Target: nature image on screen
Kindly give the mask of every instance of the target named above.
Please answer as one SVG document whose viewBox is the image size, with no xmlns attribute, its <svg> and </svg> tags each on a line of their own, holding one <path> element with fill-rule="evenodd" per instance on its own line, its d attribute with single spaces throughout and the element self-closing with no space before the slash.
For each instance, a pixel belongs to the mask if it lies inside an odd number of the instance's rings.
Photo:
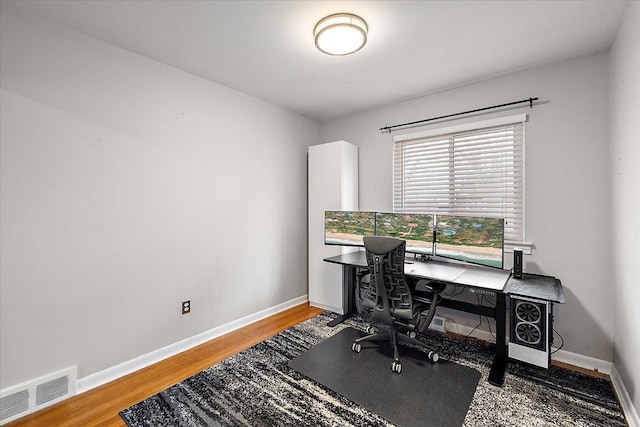
<svg viewBox="0 0 640 427">
<path fill-rule="evenodd" d="M 471 217 L 437 215 L 436 255 L 488 266 L 503 268 L 503 250 L 504 228 L 503 219 L 499 218 Z"/>
<path fill-rule="evenodd" d="M 382 213 L 378 212 L 376 215 L 376 235 L 381 236 L 385 236 L 398 238 L 406 240 L 406 251 L 409 252 L 429 255 L 433 254 L 433 215 L 425 214 L 391 213 Z"/>
<path fill-rule="evenodd" d="M 364 236 L 371 236 L 375 235 L 375 212 L 344 211 L 325 211 L 325 244 L 335 245 L 356 246 L 364 246 L 363 239 Z"/>
</svg>

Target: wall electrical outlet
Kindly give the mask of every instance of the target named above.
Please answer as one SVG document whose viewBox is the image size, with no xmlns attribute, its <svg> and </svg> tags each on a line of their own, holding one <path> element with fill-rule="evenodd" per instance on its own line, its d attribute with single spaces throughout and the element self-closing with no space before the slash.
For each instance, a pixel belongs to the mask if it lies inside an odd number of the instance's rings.
<svg viewBox="0 0 640 427">
<path fill-rule="evenodd" d="M 181 305 L 182 307 L 182 315 L 190 313 L 191 309 L 190 299 L 186 301 L 183 301 Z"/>
</svg>

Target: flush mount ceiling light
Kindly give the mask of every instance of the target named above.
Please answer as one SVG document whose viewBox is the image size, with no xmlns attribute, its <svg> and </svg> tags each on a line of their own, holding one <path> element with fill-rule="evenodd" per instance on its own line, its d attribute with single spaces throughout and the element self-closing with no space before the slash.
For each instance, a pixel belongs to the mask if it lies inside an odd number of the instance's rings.
<svg viewBox="0 0 640 427">
<path fill-rule="evenodd" d="M 349 55 L 358 51 L 364 46 L 367 40 L 367 36 L 368 28 L 366 22 L 361 18 L 355 15 L 347 13 L 340 13 L 328 16 L 319 21 L 314 28 L 315 45 L 322 52 L 330 55 L 339 56 Z"/>
</svg>

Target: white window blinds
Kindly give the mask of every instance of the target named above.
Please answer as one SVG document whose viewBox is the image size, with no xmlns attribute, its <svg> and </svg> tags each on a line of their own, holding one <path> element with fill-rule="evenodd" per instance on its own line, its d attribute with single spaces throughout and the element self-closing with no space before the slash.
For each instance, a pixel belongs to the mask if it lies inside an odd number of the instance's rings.
<svg viewBox="0 0 640 427">
<path fill-rule="evenodd" d="M 469 125 L 456 129 L 452 128 L 434 132 L 400 136 L 394 139 L 394 212 L 429 213 L 505 218 L 505 242 L 524 242 L 524 123 L 527 115 L 521 115 Z"/>
</svg>

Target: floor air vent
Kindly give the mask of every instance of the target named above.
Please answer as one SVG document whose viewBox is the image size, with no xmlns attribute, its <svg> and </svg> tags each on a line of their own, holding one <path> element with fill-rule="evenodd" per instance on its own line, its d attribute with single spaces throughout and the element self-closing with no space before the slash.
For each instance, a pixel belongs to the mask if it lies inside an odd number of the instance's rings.
<svg viewBox="0 0 640 427">
<path fill-rule="evenodd" d="M 22 390 L 1 398 L 0 401 L 1 412 L 0 419 L 2 422 L 7 421 L 11 418 L 26 412 L 29 408 L 29 394 L 28 390 Z"/>
<path fill-rule="evenodd" d="M 0 424 L 3 424 L 39 410 L 65 399 L 76 394 L 77 367 L 73 366 L 6 389 L 0 390 Z"/>
</svg>

